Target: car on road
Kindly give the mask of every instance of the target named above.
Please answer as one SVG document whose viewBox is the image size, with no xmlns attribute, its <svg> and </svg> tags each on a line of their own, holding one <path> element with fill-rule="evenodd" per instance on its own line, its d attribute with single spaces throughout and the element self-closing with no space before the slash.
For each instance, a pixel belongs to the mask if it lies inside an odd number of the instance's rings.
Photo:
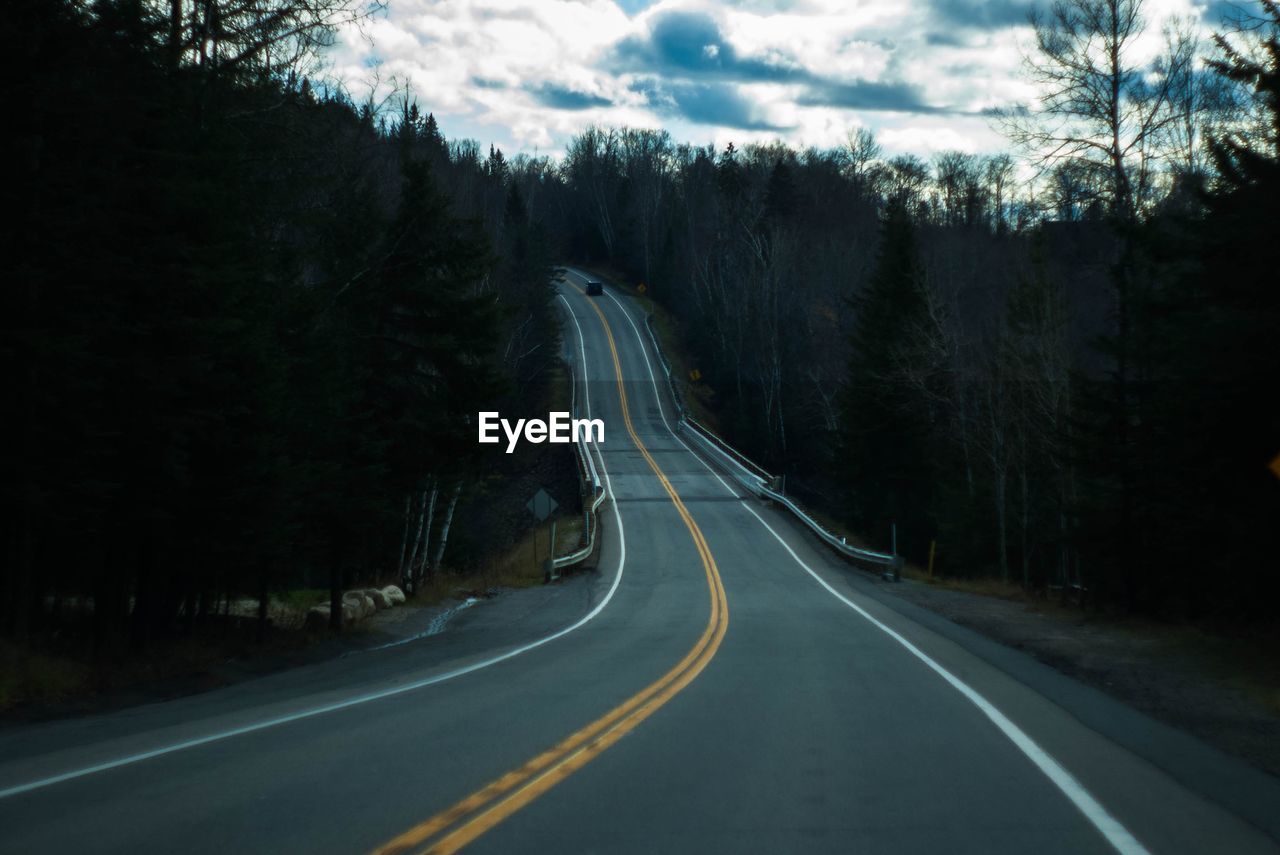
<svg viewBox="0 0 1280 855">
<path fill-rule="evenodd" d="M 585 292 L 587 296 L 598 296 L 603 295 L 603 284 L 598 281 L 589 281 L 586 283 Z"/>
</svg>

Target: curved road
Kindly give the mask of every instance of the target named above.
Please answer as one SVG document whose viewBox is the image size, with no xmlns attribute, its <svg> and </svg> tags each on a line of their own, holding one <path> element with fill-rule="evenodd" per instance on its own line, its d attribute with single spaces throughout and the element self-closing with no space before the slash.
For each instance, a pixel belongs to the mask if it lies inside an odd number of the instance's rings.
<svg viewBox="0 0 1280 855">
<path fill-rule="evenodd" d="M 561 288 L 566 346 L 585 373 L 591 415 L 605 420 L 607 438 L 594 451 L 609 488 L 597 572 L 467 611 L 440 637 L 302 668 L 180 701 L 0 733 L 0 852 L 591 852 L 1124 853 L 1278 852 L 1280 789 L 1275 780 L 1004 648 L 886 597 L 870 577 L 850 569 L 783 513 L 745 496 L 732 479 L 690 451 L 676 432 L 637 309 L 614 292 L 586 298 L 574 270 Z"/>
</svg>

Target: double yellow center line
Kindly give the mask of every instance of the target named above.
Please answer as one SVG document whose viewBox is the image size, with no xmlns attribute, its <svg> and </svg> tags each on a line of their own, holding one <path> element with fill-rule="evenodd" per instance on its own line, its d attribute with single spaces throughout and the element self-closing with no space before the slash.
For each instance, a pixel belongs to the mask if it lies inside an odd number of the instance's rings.
<svg viewBox="0 0 1280 855">
<path fill-rule="evenodd" d="M 375 850 L 375 855 L 398 855 L 412 851 L 443 855 L 458 851 L 577 771 L 640 724 L 695 679 L 715 655 L 728 627 L 727 601 L 718 569 L 704 537 L 682 500 L 635 431 L 631 418 L 615 340 L 605 315 L 593 301 L 589 303 L 598 316 L 607 338 L 619 392 L 623 422 L 634 444 L 657 477 L 691 535 L 703 566 L 710 595 L 710 614 L 707 625 L 692 649 L 669 672 L 600 718 L 579 730 L 558 744 L 489 783 L 433 817 L 407 831 Z"/>
</svg>

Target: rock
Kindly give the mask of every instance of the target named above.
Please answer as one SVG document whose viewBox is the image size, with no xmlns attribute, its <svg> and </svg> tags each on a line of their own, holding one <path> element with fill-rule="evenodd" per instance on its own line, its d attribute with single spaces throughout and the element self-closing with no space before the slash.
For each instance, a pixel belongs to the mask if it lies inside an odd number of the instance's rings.
<svg viewBox="0 0 1280 855">
<path fill-rule="evenodd" d="M 350 608 L 354 621 L 360 620 L 372 613 L 376 610 L 372 600 L 361 591 L 348 591 L 343 596 L 344 620 L 345 622 L 348 608 Z"/>
<path fill-rule="evenodd" d="M 383 610 L 391 607 L 392 603 L 382 590 L 375 588 L 365 589 L 364 594 L 371 599 L 374 605 L 377 610 Z"/>
<path fill-rule="evenodd" d="M 404 592 L 398 586 L 390 585 L 383 588 L 382 592 L 393 606 L 404 603 L 406 599 Z"/>
</svg>

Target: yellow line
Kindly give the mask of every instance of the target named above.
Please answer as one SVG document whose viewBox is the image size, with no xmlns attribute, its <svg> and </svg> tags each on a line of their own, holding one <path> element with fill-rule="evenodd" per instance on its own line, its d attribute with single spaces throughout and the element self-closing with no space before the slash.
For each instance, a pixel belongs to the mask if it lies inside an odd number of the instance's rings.
<svg viewBox="0 0 1280 855">
<path fill-rule="evenodd" d="M 728 626 L 727 602 L 717 566 L 704 537 L 681 498 L 636 433 L 631 418 L 615 341 L 604 313 L 592 302 L 608 341 L 617 382 L 624 424 L 633 442 L 659 480 L 688 529 L 703 564 L 711 599 L 711 611 L 707 626 L 691 650 L 668 672 L 619 706 L 551 748 L 491 782 L 430 819 L 414 827 L 375 850 L 375 855 L 398 855 L 423 844 L 457 823 L 461 823 L 424 850 L 430 853 L 454 853 L 551 789 L 619 740 L 694 680 L 717 652 Z"/>
</svg>

